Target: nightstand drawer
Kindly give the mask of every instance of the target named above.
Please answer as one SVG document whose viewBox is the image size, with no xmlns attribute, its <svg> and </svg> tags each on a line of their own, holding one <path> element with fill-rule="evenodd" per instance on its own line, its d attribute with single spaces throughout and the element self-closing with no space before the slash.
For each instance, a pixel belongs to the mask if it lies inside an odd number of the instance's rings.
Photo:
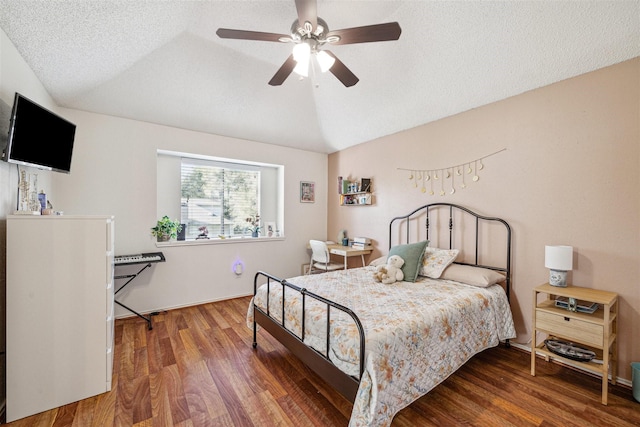
<svg viewBox="0 0 640 427">
<path fill-rule="evenodd" d="M 537 310 L 536 321 L 536 328 L 552 332 L 563 338 L 599 348 L 603 348 L 603 337 L 604 333 L 603 326 L 598 324 L 585 321 L 560 314 L 556 314 L 541 310 Z"/>
</svg>

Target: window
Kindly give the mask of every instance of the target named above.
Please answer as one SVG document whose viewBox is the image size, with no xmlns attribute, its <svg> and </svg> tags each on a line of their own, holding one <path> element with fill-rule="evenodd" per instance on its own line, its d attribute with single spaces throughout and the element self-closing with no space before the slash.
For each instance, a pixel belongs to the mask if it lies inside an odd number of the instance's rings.
<svg viewBox="0 0 640 427">
<path fill-rule="evenodd" d="M 281 193 L 283 170 L 282 166 L 190 155 L 178 153 L 158 151 L 158 217 L 165 215 L 178 218 L 185 228 L 185 240 L 249 237 L 263 237 L 268 234 L 263 230 L 266 222 L 276 225 L 276 231 L 282 233 Z"/>
</svg>

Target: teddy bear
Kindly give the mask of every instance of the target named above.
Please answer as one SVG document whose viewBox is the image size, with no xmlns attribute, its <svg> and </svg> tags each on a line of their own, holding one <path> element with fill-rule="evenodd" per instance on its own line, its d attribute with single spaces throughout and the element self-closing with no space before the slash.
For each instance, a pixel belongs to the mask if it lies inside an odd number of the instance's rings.
<svg viewBox="0 0 640 427">
<path fill-rule="evenodd" d="M 396 255 L 391 255 L 387 260 L 386 264 L 377 266 L 374 275 L 375 280 L 384 284 L 391 284 L 397 281 L 401 281 L 405 278 L 401 268 L 404 264 L 404 260 L 400 256 Z"/>
</svg>

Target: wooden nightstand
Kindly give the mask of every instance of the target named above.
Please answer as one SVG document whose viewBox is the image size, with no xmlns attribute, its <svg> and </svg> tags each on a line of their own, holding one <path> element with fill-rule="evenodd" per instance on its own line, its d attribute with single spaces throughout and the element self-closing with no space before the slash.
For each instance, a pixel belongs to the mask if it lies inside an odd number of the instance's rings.
<svg viewBox="0 0 640 427">
<path fill-rule="evenodd" d="M 615 292 L 602 291 L 574 286 L 562 287 L 551 286 L 547 283 L 534 288 L 533 301 L 533 320 L 531 350 L 531 375 L 535 376 L 536 353 L 542 353 L 547 359 L 551 358 L 568 361 L 573 365 L 585 370 L 602 375 L 602 403 L 607 405 L 608 379 L 609 369 L 611 373 L 611 381 L 615 386 L 617 374 L 617 326 L 618 296 Z M 537 346 L 536 337 L 538 331 L 545 333 L 550 337 L 555 337 L 583 345 L 596 352 L 596 358 L 603 360 L 602 364 L 591 362 L 582 362 L 566 359 L 549 351 L 543 342 Z M 577 300 L 599 304 L 598 310 L 591 314 L 571 311 L 555 306 L 555 297 L 575 298 Z M 545 299 L 538 301 L 539 293 L 547 294 Z"/>
</svg>

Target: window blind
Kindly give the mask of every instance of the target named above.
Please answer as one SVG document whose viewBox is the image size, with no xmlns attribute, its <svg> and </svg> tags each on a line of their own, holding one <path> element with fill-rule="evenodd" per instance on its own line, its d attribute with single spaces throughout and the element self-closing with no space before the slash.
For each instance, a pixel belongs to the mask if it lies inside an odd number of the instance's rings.
<svg viewBox="0 0 640 427">
<path fill-rule="evenodd" d="M 251 234 L 252 223 L 247 221 L 248 218 L 254 218 L 260 214 L 260 167 L 249 165 L 188 158 L 181 158 L 181 222 L 186 225 L 185 239 L 203 238 L 205 232 L 211 237 L 244 235 Z"/>
</svg>

